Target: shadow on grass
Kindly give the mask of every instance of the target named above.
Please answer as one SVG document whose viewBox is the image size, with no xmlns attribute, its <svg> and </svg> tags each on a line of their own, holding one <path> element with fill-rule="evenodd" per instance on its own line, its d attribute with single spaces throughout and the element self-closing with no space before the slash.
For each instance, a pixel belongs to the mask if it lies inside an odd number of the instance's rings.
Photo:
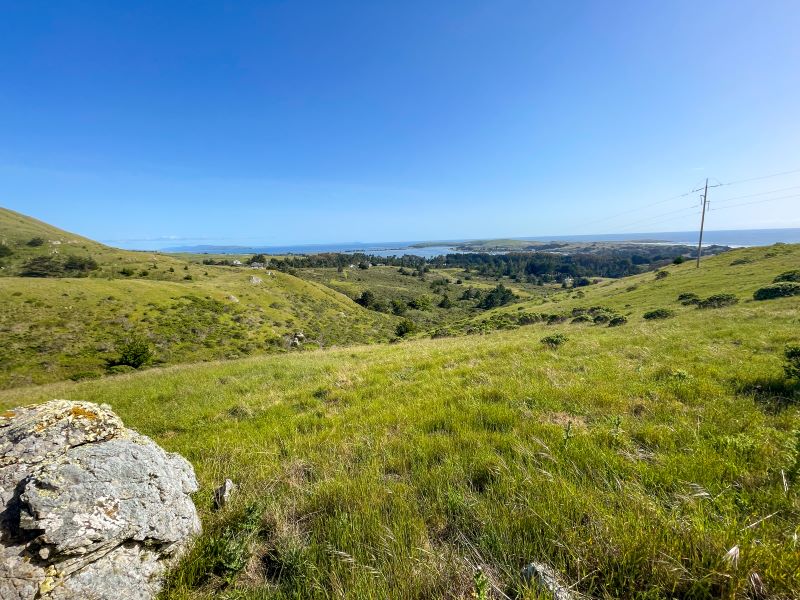
<svg viewBox="0 0 800 600">
<path fill-rule="evenodd" d="M 778 414 L 790 406 L 800 404 L 800 382 L 780 377 L 759 377 L 745 380 L 735 380 L 733 384 L 735 391 L 739 394 L 752 396 L 761 409 L 768 414 Z"/>
</svg>

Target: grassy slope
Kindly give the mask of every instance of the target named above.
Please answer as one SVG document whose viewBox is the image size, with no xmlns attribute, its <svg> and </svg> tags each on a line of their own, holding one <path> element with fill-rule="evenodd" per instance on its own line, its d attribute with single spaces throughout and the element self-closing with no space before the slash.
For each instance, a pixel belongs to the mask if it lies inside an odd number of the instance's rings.
<svg viewBox="0 0 800 600">
<path fill-rule="evenodd" d="M 6 275 L 13 274 L 30 257 L 54 253 L 95 257 L 101 267 L 85 278 L 25 278 L 10 276 L 0 278 L 0 388 L 102 374 L 107 360 L 116 357 L 116 343 L 133 331 L 141 332 L 155 344 L 159 362 L 172 363 L 235 357 L 283 349 L 281 337 L 302 330 L 314 347 L 388 340 L 396 324 L 397 318 L 368 311 L 327 287 L 288 275 L 240 268 L 202 265 L 203 256 L 172 256 L 149 252 L 134 252 L 110 248 L 10 211 L 0 208 L 0 236 L 15 254 L 3 260 Z M 47 243 L 36 248 L 25 245 L 33 237 L 43 237 Z M 123 267 L 135 272 L 131 278 L 119 275 Z M 251 274 L 261 278 L 261 284 L 250 284 Z"/>
<path fill-rule="evenodd" d="M 569 315 L 573 309 L 600 306 L 606 307 L 631 319 L 640 319 L 645 312 L 658 308 L 669 308 L 679 312 L 695 311 L 695 306 L 683 307 L 677 301 L 677 295 L 686 292 L 694 292 L 704 298 L 713 294 L 733 293 L 745 304 L 753 304 L 752 295 L 755 290 L 771 282 L 775 274 L 800 267 L 800 245 L 776 245 L 768 248 L 747 248 L 704 259 L 702 268 L 697 269 L 694 261 L 668 266 L 661 270 L 670 273 L 665 279 L 657 280 L 654 272 L 650 272 L 620 279 L 610 279 L 596 285 L 553 293 L 546 298 L 539 298 L 491 310 L 463 322 L 461 326 L 476 323 L 504 315 L 516 315 L 519 311 Z"/>
<path fill-rule="evenodd" d="M 737 251 L 708 261 L 700 272 L 685 264 L 659 282 L 651 274 L 590 289 L 586 298 L 546 304 L 547 310 L 599 304 L 630 312 L 628 324 L 621 327 L 537 324 L 486 335 L 333 350 L 164 369 L 81 383 L 64 383 L 0 392 L 0 407 L 62 397 L 110 403 L 126 422 L 193 461 L 203 487 L 197 498 L 206 532 L 173 577 L 168 598 L 245 598 L 312 597 L 385 598 L 468 597 L 475 565 L 482 565 L 494 583 L 512 597 L 535 598 L 520 580 L 519 569 L 532 559 L 551 563 L 582 591 L 597 597 L 652 598 L 734 598 L 752 594 L 750 575 L 757 572 L 771 598 L 786 598 L 800 595 L 800 409 L 782 399 L 794 393 L 782 384 L 781 355 L 784 344 L 798 341 L 799 303 L 797 297 L 755 303 L 745 299 L 780 272 L 799 266 L 800 246 Z M 709 311 L 680 307 L 673 300 L 682 291 L 737 293 L 744 301 L 733 307 Z M 210 511 L 211 489 L 229 476 L 241 485 L 233 504 L 218 514 Z M 677 309 L 675 319 L 643 321 L 641 312 L 660 305 Z M 541 345 L 540 337 L 559 331 L 570 340 L 556 351 Z M 224 566 L 251 556 L 240 575 L 224 577 Z M 722 558 L 735 544 L 741 549 L 738 566 Z M 745 256 L 754 262 L 731 267 L 731 261 Z"/>
<path fill-rule="evenodd" d="M 399 275 L 397 267 L 377 266 L 366 270 L 358 269 L 347 269 L 340 274 L 335 268 L 311 268 L 299 270 L 298 276 L 307 280 L 317 282 L 352 298 L 356 298 L 366 290 L 372 291 L 379 300 L 387 304 L 396 299 L 406 302 L 426 295 L 431 301 L 430 309 L 420 311 L 409 309 L 405 316 L 414 321 L 421 329 L 432 330 L 481 312 L 475 308 L 476 300 L 460 300 L 464 290 L 471 287 L 485 292 L 495 287 L 499 282 L 492 278 L 484 278 L 471 273 L 466 280 L 464 271 L 460 269 L 433 269 L 423 278 Z M 501 282 L 522 299 L 538 298 L 552 288 L 505 280 Z M 452 302 L 451 308 L 445 309 L 437 307 L 444 293 Z M 445 285 L 432 285 L 444 279 L 451 282 Z"/>
</svg>

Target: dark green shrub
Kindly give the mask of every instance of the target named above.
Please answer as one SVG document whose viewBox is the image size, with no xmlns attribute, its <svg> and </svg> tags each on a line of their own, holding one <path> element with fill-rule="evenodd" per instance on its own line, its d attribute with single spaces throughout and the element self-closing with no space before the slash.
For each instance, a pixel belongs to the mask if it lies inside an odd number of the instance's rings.
<svg viewBox="0 0 800 600">
<path fill-rule="evenodd" d="M 787 345 L 784 352 L 786 363 L 783 368 L 788 379 L 800 380 L 800 345 Z"/>
<path fill-rule="evenodd" d="M 62 261 L 52 256 L 38 256 L 31 259 L 24 264 L 19 274 L 24 277 L 59 277 L 65 275 L 64 265 Z"/>
<path fill-rule="evenodd" d="M 395 332 L 398 337 L 404 337 L 409 334 L 414 332 L 417 328 L 414 322 L 409 319 L 405 319 L 397 325 Z"/>
<path fill-rule="evenodd" d="M 763 300 L 800 295 L 800 284 L 792 281 L 785 281 L 778 283 L 774 283 L 761 288 L 756 291 L 752 297 L 756 300 Z"/>
<path fill-rule="evenodd" d="M 132 276 L 134 274 L 133 270 L 127 267 L 125 267 L 119 271 L 120 274 L 126 277 Z"/>
<path fill-rule="evenodd" d="M 739 300 L 735 295 L 723 293 L 710 296 L 704 300 L 702 300 L 697 304 L 698 308 L 704 309 L 711 308 L 720 308 L 735 305 Z"/>
<path fill-rule="evenodd" d="M 564 334 L 558 333 L 543 337 L 540 341 L 543 344 L 552 348 L 556 348 L 560 346 L 565 343 L 568 339 Z"/>
<path fill-rule="evenodd" d="M 657 271 L 656 270 L 655 277 L 656 280 L 660 280 L 665 278 L 669 276 L 669 272 L 661 270 Z"/>
<path fill-rule="evenodd" d="M 608 326 L 613 327 L 620 326 L 627 323 L 627 318 L 623 315 L 614 315 L 609 321 Z"/>
<path fill-rule="evenodd" d="M 512 291 L 501 284 L 500 284 L 494 288 L 485 296 L 481 300 L 478 305 L 479 308 L 486 309 L 502 306 L 511 302 L 516 298 Z"/>
<path fill-rule="evenodd" d="M 356 303 L 366 308 L 372 308 L 377 301 L 377 298 L 373 291 L 368 290 L 364 290 L 355 300 Z"/>
<path fill-rule="evenodd" d="M 406 312 L 407 308 L 407 303 L 401 300 L 393 299 L 390 304 L 391 312 L 396 315 L 401 316 Z"/>
<path fill-rule="evenodd" d="M 8 246 L 2 243 L 0 243 L 0 258 L 11 256 L 14 252 Z"/>
<path fill-rule="evenodd" d="M 789 282 L 800 282 L 800 269 L 796 269 L 782 273 L 775 277 L 772 283 Z"/>
<path fill-rule="evenodd" d="M 26 244 L 27 246 L 32 247 L 38 247 L 43 246 L 45 242 L 44 238 L 40 237 L 32 237 Z"/>
<path fill-rule="evenodd" d="M 92 257 L 69 256 L 64 263 L 64 269 L 72 275 L 76 274 L 85 273 L 98 269 L 98 264 Z"/>
<path fill-rule="evenodd" d="M 678 297 L 678 300 L 681 304 L 686 306 L 699 304 L 700 298 L 696 293 L 690 292 L 681 293 Z"/>
<path fill-rule="evenodd" d="M 647 320 L 666 319 L 675 316 L 675 312 L 669 309 L 663 308 L 658 308 L 644 313 L 643 318 Z"/>
<path fill-rule="evenodd" d="M 673 264 L 678 265 L 684 263 L 686 259 L 684 256 L 680 255 L 673 259 Z"/>
<path fill-rule="evenodd" d="M 438 307 L 445 309 L 448 309 L 452 307 L 452 303 L 449 298 L 447 294 L 443 294 L 441 301 L 438 303 Z"/>
<path fill-rule="evenodd" d="M 426 310 L 430 309 L 431 305 L 431 301 L 429 297 L 425 296 L 421 296 L 413 299 L 408 302 L 408 307 L 413 309 L 420 310 Z"/>
<path fill-rule="evenodd" d="M 128 366 L 137 369 L 151 362 L 155 356 L 151 344 L 143 336 L 133 335 L 123 341 L 118 348 L 120 353 L 119 357 L 112 362 L 112 366 Z"/>
<path fill-rule="evenodd" d="M 587 314 L 578 314 L 577 316 L 573 318 L 571 322 L 574 324 L 578 323 L 582 323 L 591 322 L 593 321 L 592 317 Z"/>
<path fill-rule="evenodd" d="M 191 281 L 193 278 L 191 274 L 186 274 L 183 278 L 184 280 Z"/>
<path fill-rule="evenodd" d="M 523 312 L 518 315 L 517 319 L 518 325 L 527 325 L 539 322 L 542 320 L 542 316 L 536 313 L 527 313 Z"/>
</svg>

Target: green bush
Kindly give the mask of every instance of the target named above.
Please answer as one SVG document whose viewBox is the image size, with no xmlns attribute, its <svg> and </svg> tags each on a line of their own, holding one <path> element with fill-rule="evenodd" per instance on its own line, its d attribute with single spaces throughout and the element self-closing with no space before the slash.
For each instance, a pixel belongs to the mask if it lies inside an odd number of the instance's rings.
<svg viewBox="0 0 800 600">
<path fill-rule="evenodd" d="M 763 300 L 800 295 L 800 283 L 788 281 L 778 283 L 774 283 L 761 288 L 756 291 L 752 297 L 756 300 Z"/>
<path fill-rule="evenodd" d="M 540 341 L 543 344 L 552 348 L 556 348 L 560 346 L 565 343 L 568 339 L 564 334 L 558 333 L 543 337 Z"/>
<path fill-rule="evenodd" d="M 788 345 L 785 349 L 784 354 L 786 361 L 784 368 L 785 374 L 788 379 L 800 380 L 800 345 Z"/>
<path fill-rule="evenodd" d="M 437 304 L 439 308 L 448 309 L 452 307 L 452 303 L 447 294 L 443 294 L 441 301 Z"/>
<path fill-rule="evenodd" d="M 723 293 L 710 296 L 704 300 L 699 301 L 697 305 L 699 309 L 716 308 L 720 308 L 735 305 L 739 300 L 735 295 Z"/>
<path fill-rule="evenodd" d="M 486 309 L 502 306 L 511 302 L 516 298 L 512 291 L 501 284 L 500 284 L 494 288 L 485 296 L 481 300 L 478 305 L 479 308 Z"/>
<path fill-rule="evenodd" d="M 127 267 L 125 267 L 119 271 L 120 274 L 126 277 L 128 277 L 132 276 L 135 272 L 131 269 Z"/>
<path fill-rule="evenodd" d="M 789 282 L 800 282 L 800 269 L 796 269 L 782 273 L 775 277 L 772 283 Z"/>
<path fill-rule="evenodd" d="M 128 366 L 137 369 L 151 362 L 155 356 L 151 344 L 144 337 L 137 335 L 132 335 L 119 344 L 119 357 L 112 362 L 111 366 Z"/>
<path fill-rule="evenodd" d="M 691 292 L 685 292 L 678 295 L 678 300 L 681 304 L 686 306 L 691 305 L 695 305 L 699 304 L 701 300 L 699 296 L 695 293 Z"/>
<path fill-rule="evenodd" d="M 32 247 L 38 247 L 43 246 L 45 242 L 44 238 L 40 237 L 32 237 L 26 244 L 27 246 Z"/>
<path fill-rule="evenodd" d="M 663 308 L 658 308 L 644 313 L 643 318 L 647 320 L 664 319 L 672 317 L 675 315 L 675 312 L 669 309 Z"/>
<path fill-rule="evenodd" d="M 70 256 L 64 261 L 64 268 L 70 275 L 86 273 L 98 269 L 98 264 L 92 257 Z"/>
<path fill-rule="evenodd" d="M 31 259 L 24 264 L 19 274 L 24 277 L 60 277 L 64 275 L 65 271 L 63 262 L 52 256 L 38 256 Z"/>
<path fill-rule="evenodd" d="M 409 319 L 403 319 L 397 326 L 395 331 L 397 336 L 404 337 L 409 334 L 414 332 L 417 328 L 414 322 Z"/>
<path fill-rule="evenodd" d="M 573 318 L 571 322 L 574 324 L 577 323 L 582 323 L 591 322 L 593 321 L 592 317 L 587 314 L 579 314 Z"/>
<path fill-rule="evenodd" d="M 620 326 L 627 323 L 627 318 L 622 315 L 614 315 L 609 321 L 608 326 L 613 327 Z"/>
<path fill-rule="evenodd" d="M 656 280 L 660 280 L 665 278 L 669 276 L 669 272 L 661 270 L 660 270 L 655 273 L 655 278 Z"/>
<path fill-rule="evenodd" d="M 11 256 L 14 252 L 8 246 L 2 243 L 0 243 L 0 258 L 5 257 Z"/>
</svg>

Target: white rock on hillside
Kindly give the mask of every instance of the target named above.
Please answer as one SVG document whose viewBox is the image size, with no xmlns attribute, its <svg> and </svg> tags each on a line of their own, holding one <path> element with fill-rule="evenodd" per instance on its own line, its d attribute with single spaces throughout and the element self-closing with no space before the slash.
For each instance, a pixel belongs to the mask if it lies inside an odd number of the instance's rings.
<svg viewBox="0 0 800 600">
<path fill-rule="evenodd" d="M 199 488 L 191 465 L 179 455 L 166 452 L 148 438 L 124 427 L 120 419 L 106 405 L 58 400 L 43 404 L 0 412 L 0 596 L 5 600 L 89 598 L 100 600 L 121 598 L 142 600 L 154 598 L 160 589 L 162 574 L 200 530 L 200 522 L 190 495 Z"/>
</svg>

